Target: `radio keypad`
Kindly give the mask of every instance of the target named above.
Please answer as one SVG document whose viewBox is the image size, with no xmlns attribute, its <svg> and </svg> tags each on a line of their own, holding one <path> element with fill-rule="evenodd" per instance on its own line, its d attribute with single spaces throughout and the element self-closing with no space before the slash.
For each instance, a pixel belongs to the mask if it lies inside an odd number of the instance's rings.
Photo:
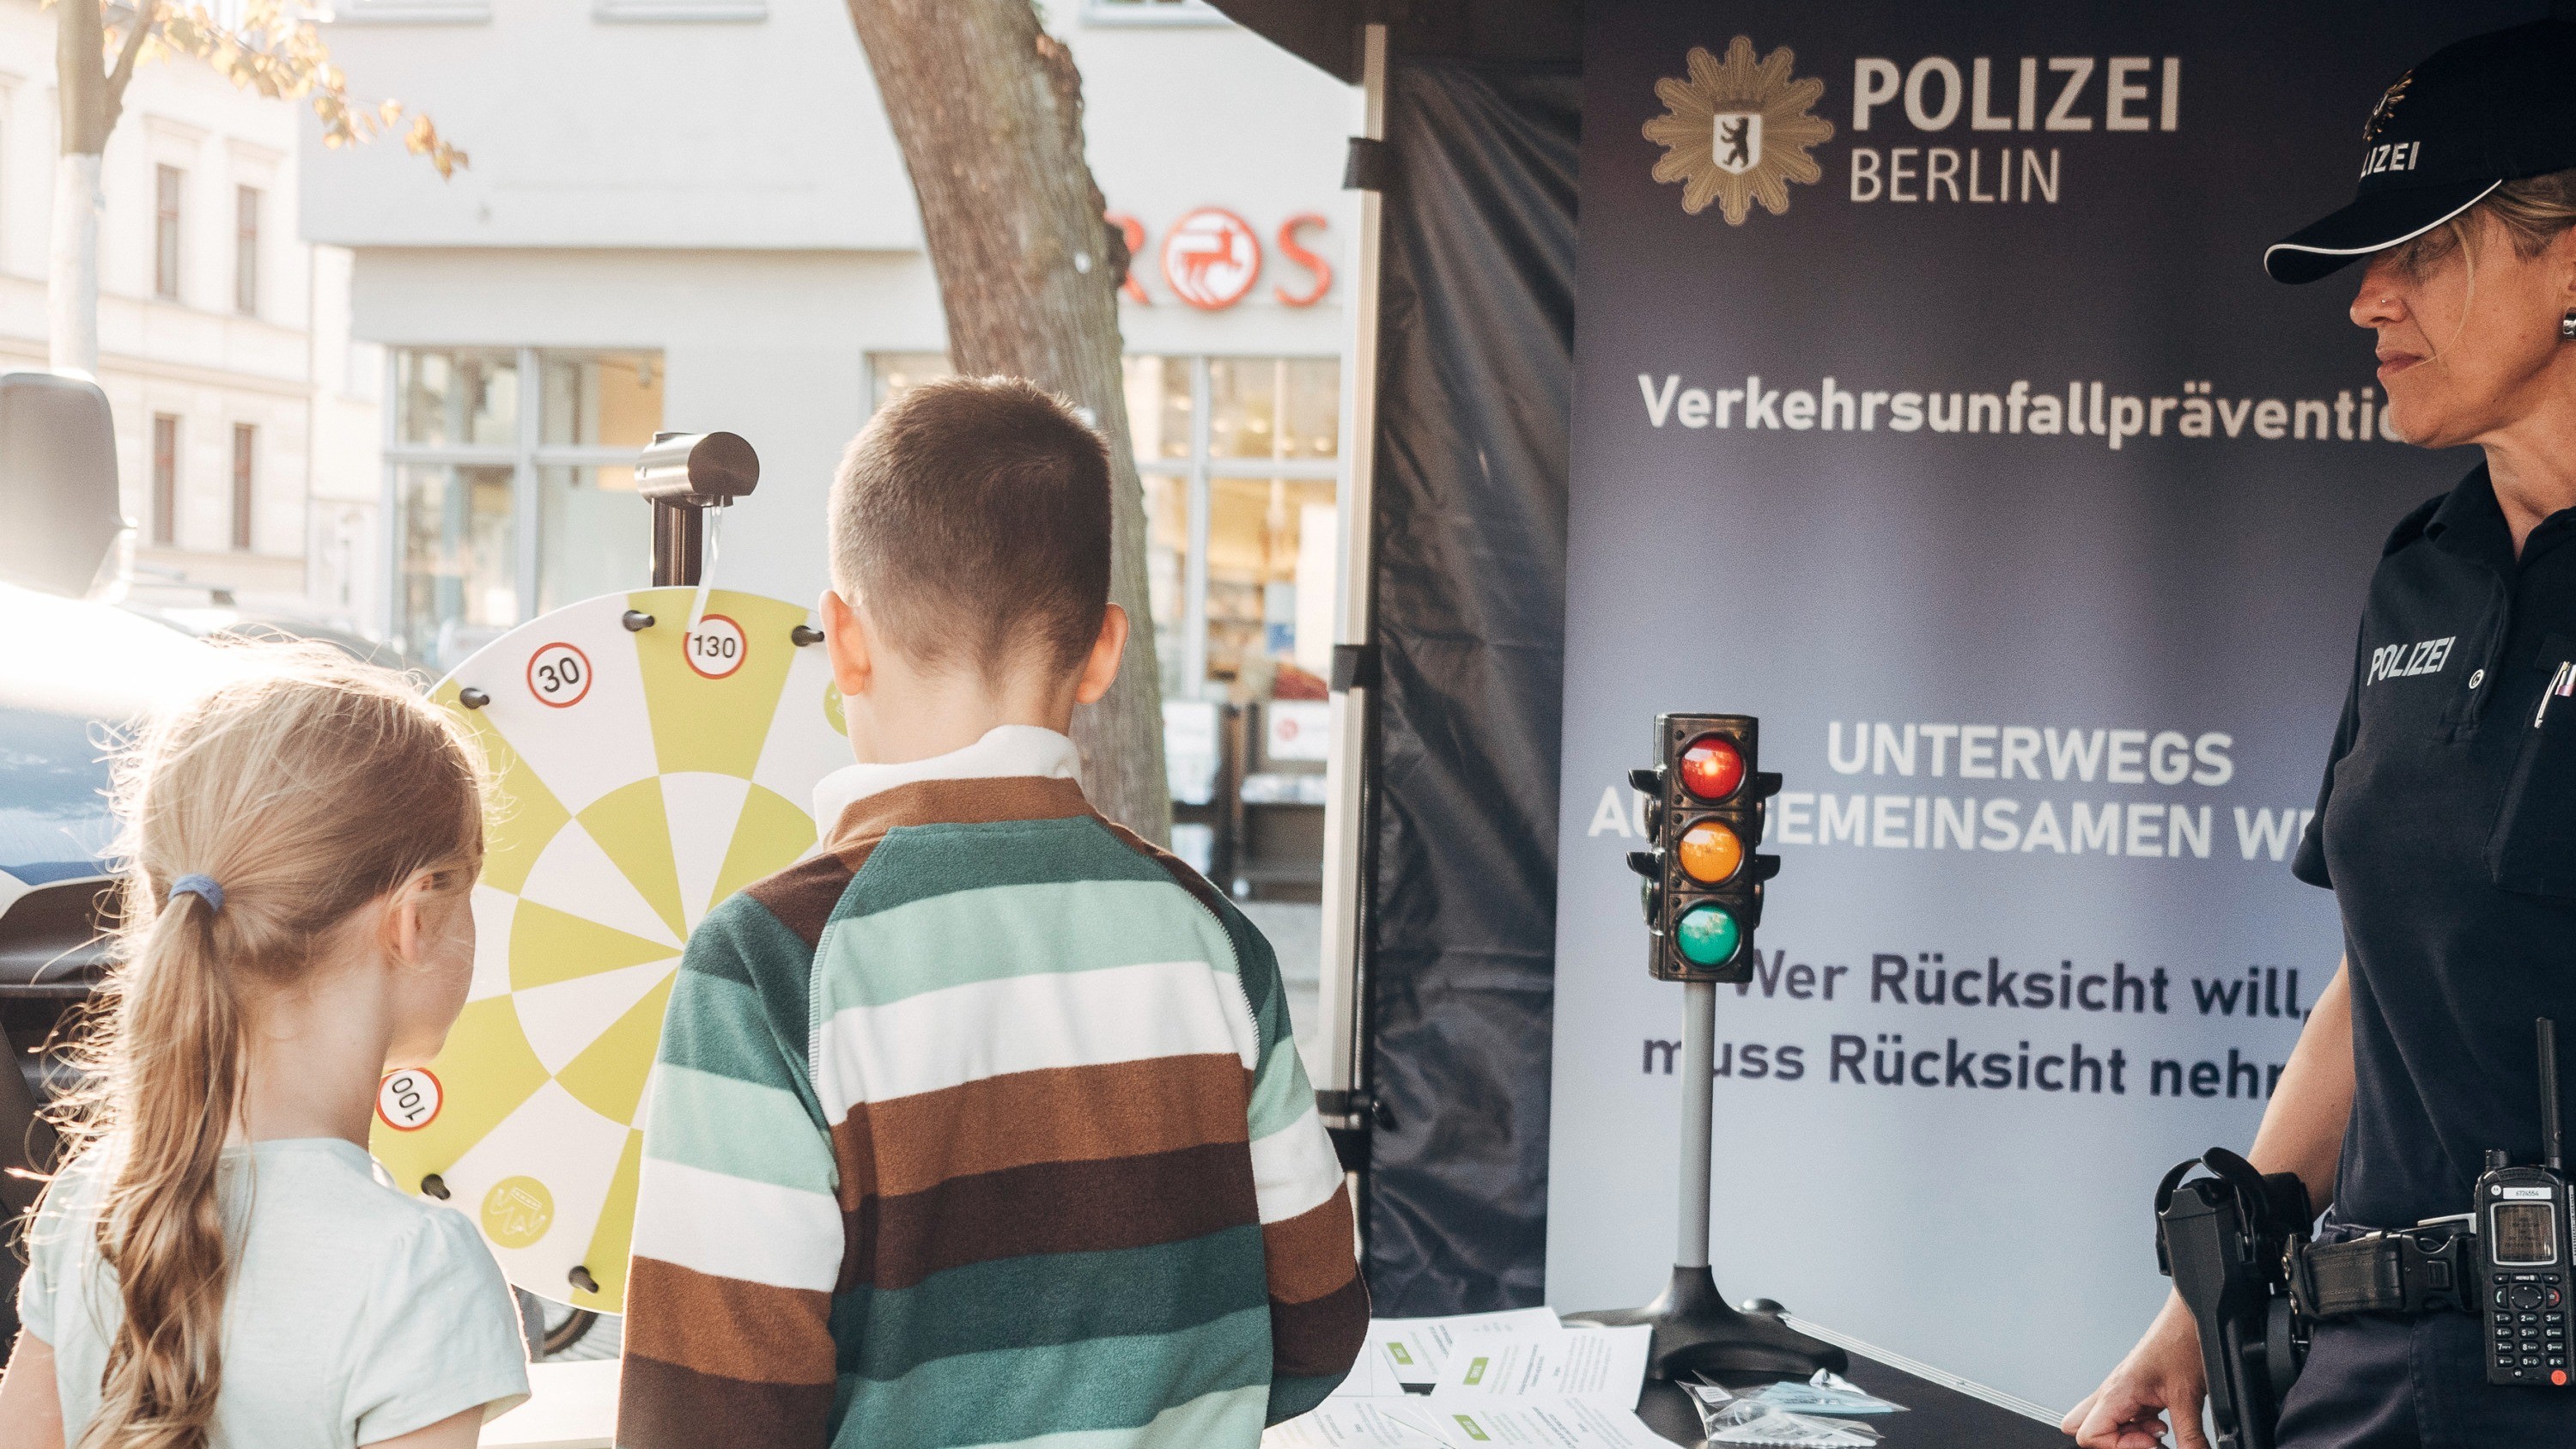
<svg viewBox="0 0 2576 1449">
<path fill-rule="evenodd" d="M 2497 1368 L 2512 1379 L 2563 1385 L 2568 1382 L 2569 1359 L 2567 1345 L 2568 1316 L 2559 1272 L 2499 1274 L 2506 1280 L 2492 1289 L 2489 1317 L 2493 1326 L 2491 1351 Z"/>
</svg>

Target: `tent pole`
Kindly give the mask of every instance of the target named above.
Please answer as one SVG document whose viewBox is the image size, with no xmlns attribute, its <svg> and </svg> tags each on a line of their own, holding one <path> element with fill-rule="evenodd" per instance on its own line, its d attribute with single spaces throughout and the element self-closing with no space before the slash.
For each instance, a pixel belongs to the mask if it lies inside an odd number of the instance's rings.
<svg viewBox="0 0 2576 1449">
<path fill-rule="evenodd" d="M 1385 137 L 1387 26 L 1361 26 L 1363 137 L 1352 145 L 1360 211 L 1343 365 L 1341 437 L 1344 466 L 1336 512 L 1339 595 L 1336 602 L 1322 892 L 1323 940 L 1319 1002 L 1325 1022 L 1317 1103 L 1347 1169 L 1358 1177 L 1361 1238 L 1366 1241 L 1367 1142 L 1378 1113 L 1369 1090 L 1366 929 L 1369 900 L 1369 806 L 1377 753 L 1372 700 L 1378 679 L 1372 635 L 1373 489 L 1378 381 L 1382 201 L 1372 173 L 1357 163 Z"/>
</svg>

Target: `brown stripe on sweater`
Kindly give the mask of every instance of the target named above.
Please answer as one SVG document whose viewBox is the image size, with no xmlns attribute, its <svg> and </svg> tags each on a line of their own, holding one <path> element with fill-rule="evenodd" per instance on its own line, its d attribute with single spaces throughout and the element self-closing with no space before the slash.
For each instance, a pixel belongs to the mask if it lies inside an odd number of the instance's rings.
<svg viewBox="0 0 2576 1449">
<path fill-rule="evenodd" d="M 1249 1077 L 1238 1054 L 1221 1052 L 1009 1073 L 886 1101 L 858 1104 L 830 1131 L 840 1172 L 842 1206 L 849 1209 L 866 1195 L 897 1197 L 928 1190 L 945 1180 L 1040 1164 L 1142 1156 L 1213 1143 L 1245 1143 Z"/>
<path fill-rule="evenodd" d="M 1355 1273 L 1342 1287 L 1322 1298 L 1295 1305 L 1274 1301 L 1270 1307 L 1274 1375 L 1285 1377 L 1340 1377 L 1347 1372 L 1364 1345 L 1371 1306 L 1365 1283 Z"/>
<path fill-rule="evenodd" d="M 1042 1254 L 1108 1251 L 1185 1241 L 1225 1229 L 1257 1224 L 1258 1207 L 1248 1154 L 1240 1143 L 1217 1143 L 1146 1156 L 1102 1161 L 1047 1163 L 948 1180 L 921 1192 L 893 1198 L 870 1198 L 844 1216 L 847 1247 L 839 1292 L 866 1285 L 890 1290 L 908 1288 L 941 1271 L 977 1262 Z"/>
<path fill-rule="evenodd" d="M 1310 1210 L 1283 1221 L 1265 1224 L 1262 1230 L 1269 1297 L 1276 1302 L 1298 1304 L 1315 1301 L 1337 1290 L 1356 1273 L 1353 1220 L 1345 1188 L 1338 1185 L 1329 1199 Z"/>
<path fill-rule="evenodd" d="M 858 867 L 865 862 L 864 847 L 849 861 L 826 851 L 744 887 L 744 893 L 760 904 L 812 949 L 819 946 L 819 938 Z"/>
<path fill-rule="evenodd" d="M 832 851 L 847 857 L 850 849 L 876 840 L 893 828 L 932 824 L 976 824 L 1072 818 L 1092 814 L 1076 780 L 1033 776 L 921 780 L 863 797 L 847 806 L 827 837 Z"/>
<path fill-rule="evenodd" d="M 713 1276 L 642 1255 L 630 1260 L 629 1295 L 654 1305 L 652 1313 L 627 1316 L 626 1351 L 678 1368 L 725 1379 L 753 1383 L 817 1384 L 828 1393 L 833 1383 L 834 1345 L 829 1328 L 829 1294 Z M 815 1378 L 792 1377 L 800 1367 Z"/>
<path fill-rule="evenodd" d="M 615 1443 L 622 1449 L 738 1449 L 742 1446 L 824 1445 L 834 1394 L 832 1383 L 805 1385 L 770 1384 L 711 1375 L 642 1355 L 629 1346 L 620 1369 L 619 1407 Z"/>
</svg>

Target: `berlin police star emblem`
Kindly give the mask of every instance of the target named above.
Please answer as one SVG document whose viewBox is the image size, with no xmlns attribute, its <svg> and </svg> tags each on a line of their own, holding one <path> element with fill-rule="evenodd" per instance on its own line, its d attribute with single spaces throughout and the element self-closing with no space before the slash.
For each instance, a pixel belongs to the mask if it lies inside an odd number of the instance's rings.
<svg viewBox="0 0 2576 1449">
<path fill-rule="evenodd" d="M 1656 182 L 1683 182 L 1682 209 L 1695 215 L 1717 200 L 1729 225 L 1742 225 L 1756 199 L 1774 216 L 1786 212 L 1790 199 L 1787 183 L 1813 184 L 1822 171 L 1807 149 L 1833 137 L 1834 125 L 1810 113 L 1823 91 L 1821 79 L 1793 77 L 1794 54 L 1784 46 L 1757 60 L 1750 38 L 1738 34 L 1730 43 L 1723 63 L 1698 46 L 1687 57 L 1688 78 L 1660 78 L 1655 89 L 1668 111 L 1644 123 L 1643 136 L 1666 149 L 1651 172 Z"/>
</svg>

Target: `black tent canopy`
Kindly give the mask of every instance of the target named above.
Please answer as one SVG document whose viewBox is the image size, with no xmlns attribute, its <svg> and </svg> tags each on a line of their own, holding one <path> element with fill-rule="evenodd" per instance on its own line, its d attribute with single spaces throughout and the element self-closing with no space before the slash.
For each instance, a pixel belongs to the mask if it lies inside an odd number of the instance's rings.
<svg viewBox="0 0 2576 1449">
<path fill-rule="evenodd" d="M 1390 48 L 1399 59 L 1432 59 L 1573 67 L 1579 65 L 1581 7 L 1577 0 L 1325 0 L 1209 0 L 1216 10 L 1349 84 L 1363 81 L 1360 34 L 1371 23 L 1387 25 Z"/>
<path fill-rule="evenodd" d="M 1319 1105 L 1360 1182 L 1370 1284 L 1381 1315 L 1427 1315 L 1533 1305 L 1543 1301 L 1573 296 L 1580 10 L 1573 0 L 1457 0 L 1408 4 L 1341 0 L 1212 0 L 1226 14 L 1366 93 L 1366 138 L 1354 148 L 1349 175 L 1364 197 L 1347 308 L 1350 411 L 1340 525 L 1346 560 L 1334 666 L 1335 761 L 1328 785 L 1324 1014 L 1328 1048 L 1317 1074 Z"/>
</svg>

